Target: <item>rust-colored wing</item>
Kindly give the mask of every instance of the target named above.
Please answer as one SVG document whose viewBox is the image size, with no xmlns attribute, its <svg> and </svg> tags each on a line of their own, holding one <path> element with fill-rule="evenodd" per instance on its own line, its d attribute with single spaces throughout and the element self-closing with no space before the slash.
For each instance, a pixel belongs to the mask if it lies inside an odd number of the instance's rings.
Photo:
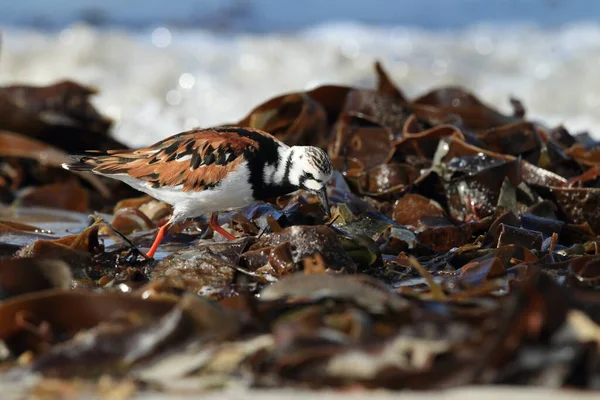
<svg viewBox="0 0 600 400">
<path fill-rule="evenodd" d="M 182 191 L 198 191 L 214 187 L 230 172 L 236 170 L 241 163 L 253 156 L 258 149 L 258 142 L 249 135 L 241 135 L 242 131 L 267 136 L 266 133 L 245 128 L 216 128 L 212 129 L 198 129 L 182 133 L 163 140 L 149 147 L 136 150 L 112 150 L 103 155 L 78 157 L 78 162 L 67 166 L 71 170 L 86 170 L 105 175 L 127 174 L 133 178 L 148 182 L 155 188 L 166 186 L 182 186 Z"/>
</svg>

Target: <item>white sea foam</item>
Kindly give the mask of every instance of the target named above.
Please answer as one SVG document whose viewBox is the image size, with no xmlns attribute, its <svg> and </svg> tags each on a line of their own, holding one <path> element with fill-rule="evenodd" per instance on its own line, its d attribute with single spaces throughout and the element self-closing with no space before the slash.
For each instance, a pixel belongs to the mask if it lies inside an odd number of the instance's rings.
<svg viewBox="0 0 600 400">
<path fill-rule="evenodd" d="M 572 130 L 590 130 L 593 135 L 600 138 L 600 25 L 582 23 L 546 30 L 531 26 L 499 24 L 443 32 L 409 28 L 377 28 L 347 23 L 319 25 L 295 34 L 239 34 L 221 35 L 199 30 L 175 31 L 162 27 L 136 32 L 114 29 L 100 30 L 84 25 L 75 25 L 56 33 L 10 28 L 4 32 L 0 63 L 0 85 L 15 83 L 47 84 L 59 79 L 71 78 L 102 90 L 94 101 L 101 111 L 115 119 L 114 135 L 131 146 L 145 145 L 193 126 L 208 126 L 238 120 L 254 106 L 282 92 L 302 90 L 326 83 L 350 84 L 368 87 L 374 85 L 373 60 L 380 59 L 400 88 L 412 97 L 439 85 L 460 84 L 473 91 L 483 100 L 505 111 L 510 111 L 508 99 L 512 95 L 523 101 L 531 117 L 553 124 L 564 123 Z"/>
</svg>

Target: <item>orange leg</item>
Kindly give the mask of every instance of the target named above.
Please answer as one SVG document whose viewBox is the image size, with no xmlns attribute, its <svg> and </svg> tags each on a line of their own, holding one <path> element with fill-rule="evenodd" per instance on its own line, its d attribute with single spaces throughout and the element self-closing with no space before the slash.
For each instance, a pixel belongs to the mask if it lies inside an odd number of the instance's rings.
<svg viewBox="0 0 600 400">
<path fill-rule="evenodd" d="M 162 226 L 158 232 L 156 237 L 148 253 L 147 254 L 148 257 L 153 258 L 160 244 L 164 238 L 171 224 L 167 223 Z"/>
<path fill-rule="evenodd" d="M 218 214 L 216 213 L 212 213 L 209 221 L 209 225 L 211 229 L 215 232 L 217 232 L 227 239 L 228 240 L 233 240 L 237 238 L 231 234 L 218 224 Z"/>
</svg>

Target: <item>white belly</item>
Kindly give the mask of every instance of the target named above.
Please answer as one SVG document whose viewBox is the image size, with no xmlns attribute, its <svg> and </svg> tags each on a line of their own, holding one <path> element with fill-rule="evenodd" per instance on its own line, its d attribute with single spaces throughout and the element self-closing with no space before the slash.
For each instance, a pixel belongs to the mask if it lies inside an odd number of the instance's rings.
<svg viewBox="0 0 600 400">
<path fill-rule="evenodd" d="M 214 212 L 232 210 L 247 206 L 254 202 L 252 188 L 249 182 L 249 173 L 246 162 L 239 164 L 237 169 L 229 174 L 217 187 L 207 190 L 182 192 L 182 185 L 171 187 L 153 188 L 147 184 L 127 176 L 111 176 L 124 182 L 136 189 L 145 193 L 159 200 L 170 204 L 174 207 L 173 220 L 180 220 Z"/>
</svg>

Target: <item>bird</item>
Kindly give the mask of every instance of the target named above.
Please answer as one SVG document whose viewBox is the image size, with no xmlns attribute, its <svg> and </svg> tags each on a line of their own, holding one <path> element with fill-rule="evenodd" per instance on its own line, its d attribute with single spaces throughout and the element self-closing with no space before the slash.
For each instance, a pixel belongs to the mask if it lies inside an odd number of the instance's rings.
<svg viewBox="0 0 600 400">
<path fill-rule="evenodd" d="M 145 148 L 101 151 L 88 151 L 70 157 L 71 162 L 61 164 L 64 169 L 79 172 L 88 172 L 122 181 L 135 189 L 173 206 L 172 216 L 159 230 L 152 245 L 146 255 L 152 259 L 172 224 L 210 213 L 209 226 L 228 240 L 236 238 L 218 224 L 217 212 L 233 210 L 300 190 L 306 190 L 316 194 L 326 215 L 331 217 L 326 187 L 332 178 L 333 167 L 327 152 L 316 146 L 289 146 L 265 131 L 246 127 L 224 126 L 209 128 L 197 128 L 171 136 Z"/>
</svg>

